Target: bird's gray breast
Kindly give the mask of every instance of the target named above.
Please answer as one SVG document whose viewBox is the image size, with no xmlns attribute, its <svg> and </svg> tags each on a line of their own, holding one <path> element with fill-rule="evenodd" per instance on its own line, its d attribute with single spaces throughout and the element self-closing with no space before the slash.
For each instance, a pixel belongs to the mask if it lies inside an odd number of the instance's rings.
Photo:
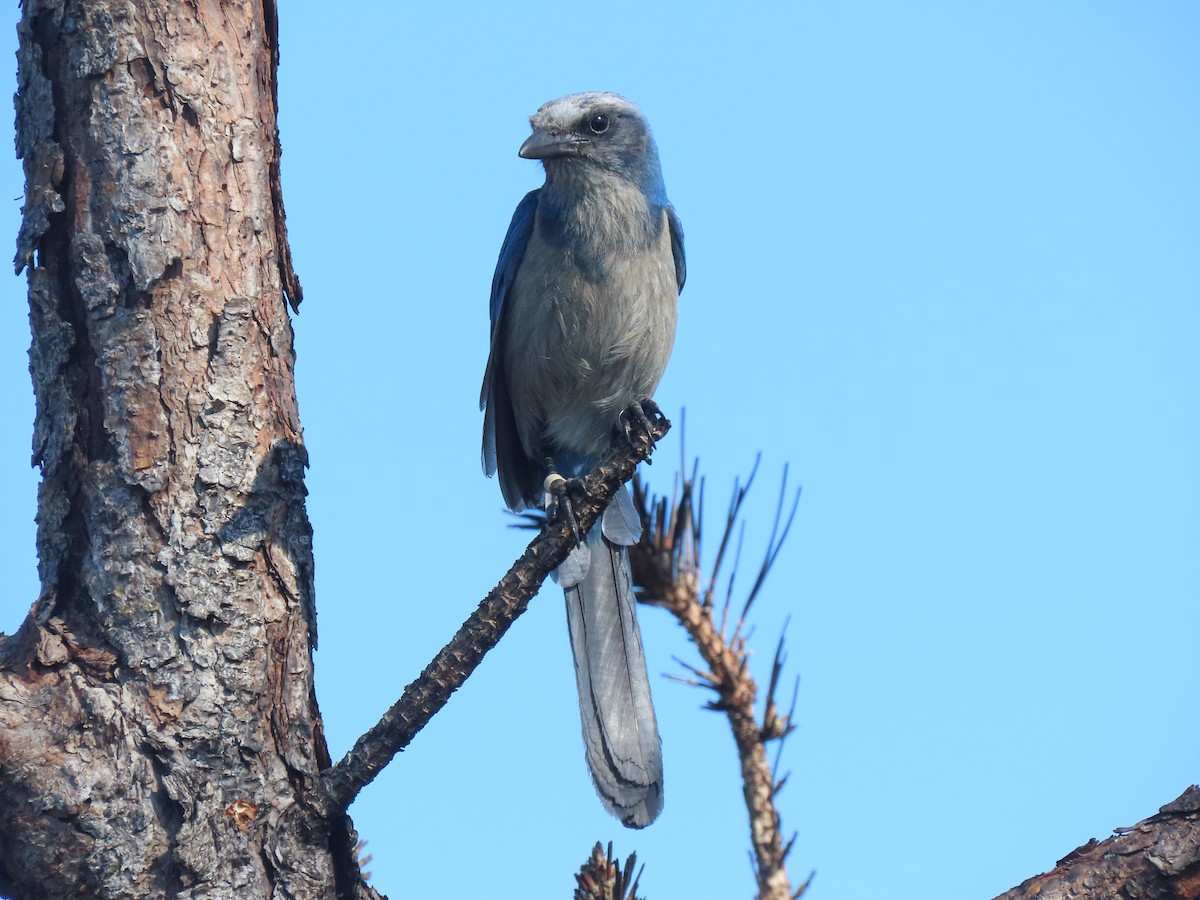
<svg viewBox="0 0 1200 900">
<path fill-rule="evenodd" d="M 676 322 L 678 289 L 665 210 L 651 208 L 639 191 L 587 198 L 566 208 L 540 203 L 532 234 L 511 291 L 505 366 L 518 432 L 527 455 L 535 457 L 547 451 L 585 458 L 597 456 L 607 448 L 618 413 L 632 402 L 650 397 L 660 380 L 672 348 Z"/>
</svg>

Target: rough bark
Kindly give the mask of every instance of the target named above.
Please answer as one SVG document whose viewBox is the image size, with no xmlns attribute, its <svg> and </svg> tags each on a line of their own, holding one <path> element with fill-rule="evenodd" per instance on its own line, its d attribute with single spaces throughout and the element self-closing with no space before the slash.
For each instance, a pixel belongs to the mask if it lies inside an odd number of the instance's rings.
<svg viewBox="0 0 1200 900">
<path fill-rule="evenodd" d="M 360 891 L 348 820 L 335 816 L 332 828 L 304 804 L 305 793 L 328 762 L 313 690 L 311 652 L 315 636 L 310 529 L 304 508 L 304 451 L 293 386 L 293 338 L 284 299 L 300 300 L 283 230 L 275 117 L 276 28 L 273 4 L 107 0 L 25 0 L 20 28 L 17 150 L 24 162 L 28 190 L 15 263 L 27 270 L 33 341 L 30 357 L 37 404 L 33 455 L 42 472 L 38 516 L 41 592 L 20 631 L 0 642 L 0 889 L 14 897 L 331 897 Z"/>
<path fill-rule="evenodd" d="M 1019 886 L 999 896 L 996 900 L 1106 900 L 1110 898 L 1138 898 L 1142 900 L 1195 900 L 1200 897 L 1200 786 L 1191 786 L 1175 801 L 1162 807 L 1158 813 L 1130 827 L 1116 829 L 1116 835 L 1103 841 L 1092 840 L 1060 860 L 1053 871 L 1029 879 Z"/>
</svg>

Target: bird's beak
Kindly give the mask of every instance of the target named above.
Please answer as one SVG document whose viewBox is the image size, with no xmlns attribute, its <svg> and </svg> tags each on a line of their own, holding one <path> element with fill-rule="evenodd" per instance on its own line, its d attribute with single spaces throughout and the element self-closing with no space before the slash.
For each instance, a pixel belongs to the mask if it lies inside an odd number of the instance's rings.
<svg viewBox="0 0 1200 900">
<path fill-rule="evenodd" d="M 519 156 L 526 159 L 544 159 L 553 157 L 579 154 L 581 147 L 588 142 L 570 134 L 554 133 L 544 129 L 536 129 L 522 145 L 519 150 Z"/>
</svg>

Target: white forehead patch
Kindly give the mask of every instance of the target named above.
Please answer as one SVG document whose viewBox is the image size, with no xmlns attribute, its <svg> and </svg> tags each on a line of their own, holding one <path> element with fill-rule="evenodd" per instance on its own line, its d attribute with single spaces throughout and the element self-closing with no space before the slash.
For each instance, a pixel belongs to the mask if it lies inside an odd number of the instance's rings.
<svg viewBox="0 0 1200 900">
<path fill-rule="evenodd" d="M 543 104 L 529 120 L 533 128 L 565 128 L 573 125 L 587 113 L 594 111 L 622 112 L 640 117 L 640 111 L 634 103 L 621 95 L 610 92 L 584 92 L 567 95 Z"/>
</svg>

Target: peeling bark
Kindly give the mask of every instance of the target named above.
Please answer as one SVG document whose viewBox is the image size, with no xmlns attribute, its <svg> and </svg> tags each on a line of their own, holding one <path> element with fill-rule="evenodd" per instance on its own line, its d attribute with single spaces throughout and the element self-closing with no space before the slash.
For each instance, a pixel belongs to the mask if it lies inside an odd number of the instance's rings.
<svg viewBox="0 0 1200 900">
<path fill-rule="evenodd" d="M 38 515 L 41 592 L 19 633 L 0 640 L 0 889 L 14 897 L 363 897 L 348 819 L 336 816 L 332 828 L 305 803 L 305 794 L 329 762 L 313 690 L 311 652 L 315 639 L 311 532 L 304 506 L 305 451 L 295 402 L 293 336 L 284 301 L 301 298 L 283 231 L 275 115 L 276 28 L 272 3 L 25 0 L 20 30 L 17 148 L 28 180 L 15 266 L 27 270 L 33 339 L 30 359 L 37 404 L 33 457 L 42 470 Z"/>
</svg>

